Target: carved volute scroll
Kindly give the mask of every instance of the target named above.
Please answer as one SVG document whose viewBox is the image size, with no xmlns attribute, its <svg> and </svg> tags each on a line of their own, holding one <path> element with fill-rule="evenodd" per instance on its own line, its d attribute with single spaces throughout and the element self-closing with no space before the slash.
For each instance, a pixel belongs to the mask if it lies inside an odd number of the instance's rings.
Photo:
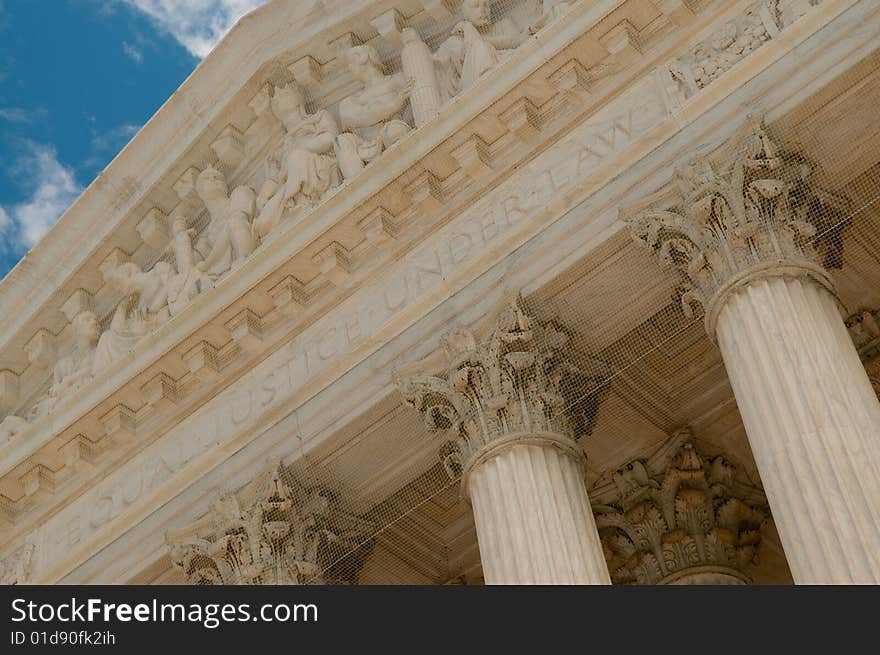
<svg viewBox="0 0 880 655">
<path fill-rule="evenodd" d="M 442 448 L 441 457 L 451 474 L 476 452 L 497 439 L 508 435 L 549 432 L 575 439 L 590 433 L 598 411 L 599 398 L 608 369 L 598 361 L 586 359 L 574 362 L 568 336 L 553 324 L 542 325 L 525 313 L 517 299 L 504 305 L 485 333 L 461 325 L 441 339 L 447 364 L 440 372 L 410 374 L 402 370 L 395 373 L 395 381 L 406 402 L 422 414 L 429 431 L 450 431 L 455 441 L 455 446 Z M 408 370 L 418 370 L 422 364 L 415 364 Z"/>
<path fill-rule="evenodd" d="M 749 569 L 756 562 L 761 542 L 760 528 L 768 515 L 765 497 L 761 489 L 737 480 L 737 468 L 723 456 L 706 457 L 695 444 L 690 429 L 683 429 L 672 435 L 650 458 L 632 460 L 611 474 L 611 480 L 590 492 L 607 562 L 613 581 L 618 584 L 733 584 L 750 582 Z"/>
<path fill-rule="evenodd" d="M 172 561 L 183 573 L 190 584 L 201 585 L 232 584 L 287 585 L 349 583 L 353 580 L 325 578 L 325 572 L 335 561 L 368 543 L 372 525 L 342 510 L 333 494 L 325 489 L 307 488 L 296 483 L 283 467 L 276 465 L 257 482 L 255 495 L 245 490 L 221 496 L 206 516 L 184 529 L 169 533 L 167 537 Z"/>
<path fill-rule="evenodd" d="M 842 264 L 842 232 L 846 226 L 846 200 L 817 188 L 812 180 L 813 164 L 797 154 L 783 150 L 772 139 L 760 119 L 752 118 L 725 145 L 710 155 L 698 157 L 678 166 L 674 188 L 628 220 L 633 238 L 656 254 L 662 263 L 682 273 L 685 284 L 682 302 L 687 313 L 692 316 L 694 305 L 701 305 L 707 311 L 707 327 L 713 335 L 708 316 L 718 293 L 756 267 L 793 265 L 822 275 L 822 268 L 839 268 Z"/>
</svg>

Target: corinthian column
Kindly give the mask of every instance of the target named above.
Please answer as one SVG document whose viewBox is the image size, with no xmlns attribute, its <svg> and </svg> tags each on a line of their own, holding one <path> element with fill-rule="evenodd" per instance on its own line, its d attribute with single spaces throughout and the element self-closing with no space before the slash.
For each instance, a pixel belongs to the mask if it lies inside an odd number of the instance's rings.
<svg viewBox="0 0 880 655">
<path fill-rule="evenodd" d="M 840 267 L 846 204 L 811 184 L 809 163 L 776 147 L 759 122 L 753 121 L 714 155 L 691 162 L 677 174 L 678 191 L 632 219 L 633 235 L 683 274 L 690 287 L 682 298 L 687 308 L 703 304 L 707 333 L 718 342 L 795 582 L 801 583 L 880 583 L 880 406 L 844 324 L 828 268 Z"/>
<path fill-rule="evenodd" d="M 472 504 L 485 579 L 488 584 L 610 584 L 609 577 L 583 478 L 584 455 L 574 438 L 590 431 L 597 407 L 596 394 L 605 369 L 593 363 L 589 372 L 575 366 L 565 356 L 567 336 L 551 327 L 537 325 L 514 302 L 503 309 L 483 336 L 463 326 L 444 337 L 445 361 L 439 374 L 396 375 L 405 400 L 422 413 L 430 430 L 450 430 L 455 440 L 445 451 L 447 465 L 452 459 L 462 472 L 462 491 Z"/>
</svg>

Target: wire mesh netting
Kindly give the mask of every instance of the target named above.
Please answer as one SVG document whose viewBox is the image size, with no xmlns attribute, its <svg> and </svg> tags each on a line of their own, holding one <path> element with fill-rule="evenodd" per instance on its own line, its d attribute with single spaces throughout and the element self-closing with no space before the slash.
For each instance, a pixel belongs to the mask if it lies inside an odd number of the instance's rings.
<svg viewBox="0 0 880 655">
<path fill-rule="evenodd" d="M 876 313 L 880 305 L 880 156 L 877 121 L 830 121 L 829 101 L 834 98 L 858 108 L 880 100 L 864 86 L 878 68 L 870 57 L 771 125 L 747 124 L 737 138 L 706 154 L 683 161 L 657 202 L 626 218 L 633 227 L 613 235 L 552 280 L 518 301 L 535 330 L 564 336 L 556 346 L 505 346 L 490 356 L 516 367 L 508 354 L 539 351 L 538 383 L 511 382 L 501 393 L 516 392 L 530 402 L 543 393 L 539 409 L 512 409 L 506 398 L 492 416 L 505 429 L 533 410 L 539 416 L 582 417 L 557 429 L 570 430 L 588 455 L 587 487 L 606 485 L 613 471 L 636 458 L 647 458 L 675 430 L 689 425 L 705 452 L 722 454 L 735 463 L 739 480 L 760 489 L 759 477 L 720 354 L 705 330 L 705 306 L 731 273 L 762 262 L 795 258 L 821 263 L 832 274 L 849 328 L 870 372 L 880 337 Z M 473 433 L 446 408 L 446 399 L 424 399 L 414 408 L 397 391 L 357 418 L 325 445 L 308 452 L 295 452 L 248 487 L 222 498 L 207 517 L 176 537 L 172 558 L 190 583 L 329 584 L 413 584 L 478 583 L 482 581 L 473 517 L 460 492 L 461 471 Z M 483 327 L 469 326 L 473 340 L 455 347 L 434 334 L 437 350 L 448 349 L 442 370 L 424 371 L 448 381 L 462 368 L 486 370 L 485 344 L 492 341 L 498 318 Z M 791 579 L 770 519 L 763 525 L 762 557 L 752 566 L 754 582 L 783 583 Z M 439 40 L 447 26 L 421 27 L 428 40 Z M 548 385 L 557 391 L 557 404 L 549 410 Z M 497 302 L 507 289 L 486 300 L 486 311 Z M 514 5 L 494 4 L 495 11 L 514 12 Z M 638 223 L 646 212 L 655 216 L 650 224 Z M 465 376 L 461 385 L 473 385 L 473 377 Z"/>
</svg>

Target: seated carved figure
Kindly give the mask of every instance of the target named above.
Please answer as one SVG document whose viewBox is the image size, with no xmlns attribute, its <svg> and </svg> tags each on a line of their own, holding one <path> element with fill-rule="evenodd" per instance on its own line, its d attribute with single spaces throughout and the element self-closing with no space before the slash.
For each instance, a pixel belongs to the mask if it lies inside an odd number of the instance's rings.
<svg viewBox="0 0 880 655">
<path fill-rule="evenodd" d="M 49 394 L 57 398 L 72 390 L 79 388 L 93 376 L 93 363 L 95 350 L 99 337 L 99 327 L 97 318 L 92 311 L 83 311 L 76 316 L 71 324 L 74 335 L 74 343 L 71 351 L 59 359 L 53 370 L 53 382 Z"/>
<path fill-rule="evenodd" d="M 507 17 L 492 21 L 490 0 L 463 0 L 461 9 L 463 18 L 475 27 L 486 42 L 498 49 L 512 49 L 518 47 L 528 36 L 527 31 L 520 29 L 514 21 Z"/>
<path fill-rule="evenodd" d="M 175 257 L 176 274 L 171 277 L 168 284 L 168 304 L 171 315 L 177 315 L 198 295 L 212 288 L 214 283 L 211 277 L 202 269 L 206 266 L 200 255 L 193 247 L 194 230 L 188 229 L 184 219 L 179 218 L 174 221 L 173 230 L 172 247 Z"/>
<path fill-rule="evenodd" d="M 339 105 L 339 113 L 342 126 L 347 131 L 336 138 L 336 156 L 343 175 L 348 180 L 361 171 L 365 165 L 380 155 L 382 151 L 395 143 L 411 130 L 410 125 L 399 118 L 405 108 L 413 84 L 401 74 L 386 75 L 376 50 L 367 44 L 351 48 L 346 54 L 346 62 L 353 77 L 364 85 L 361 90 L 343 99 Z"/>
<path fill-rule="evenodd" d="M 73 341 L 69 351 L 58 360 L 53 369 L 52 381 L 48 392 L 36 402 L 27 415 L 28 421 L 47 415 L 62 397 L 79 389 L 93 378 L 95 354 L 100 332 L 97 317 L 92 311 L 86 310 L 79 313 L 72 321 Z"/>
<path fill-rule="evenodd" d="M 103 271 L 105 280 L 127 296 L 127 300 L 120 303 L 120 307 L 126 307 L 127 325 L 132 328 L 135 324 L 144 324 L 147 331 L 156 327 L 167 321 L 169 314 L 167 303 L 168 295 L 168 284 L 173 272 L 171 265 L 164 261 L 160 261 L 145 271 L 133 262 L 125 262 L 104 267 Z"/>
<path fill-rule="evenodd" d="M 212 166 L 209 166 L 197 176 L 196 191 L 208 210 L 211 219 L 210 223 L 198 245 L 206 253 L 202 269 L 211 275 L 218 276 L 225 273 L 236 264 L 248 257 L 257 248 L 257 242 L 252 234 L 251 220 L 255 211 L 255 196 L 253 190 L 246 186 L 238 186 L 230 195 L 225 177 L 222 172 Z"/>
<path fill-rule="evenodd" d="M 484 74 L 499 62 L 504 51 L 516 48 L 528 37 L 528 30 L 522 30 L 508 17 L 492 22 L 490 0 L 464 0 L 461 9 L 464 20 L 456 25 L 451 36 L 440 46 L 434 56 L 439 66 L 440 77 L 446 93 L 451 96 L 469 89 Z"/>
<path fill-rule="evenodd" d="M 334 140 L 338 133 L 338 128 L 332 115 L 324 109 L 312 114 L 307 113 L 302 96 L 297 86 L 292 83 L 284 87 L 277 88 L 271 103 L 272 111 L 285 127 L 286 134 L 282 144 L 277 176 L 266 181 L 257 199 L 259 214 L 254 222 L 253 229 L 255 235 L 262 238 L 269 234 L 281 221 L 285 214 L 316 205 L 329 190 L 340 183 L 339 171 L 333 151 Z"/>
<path fill-rule="evenodd" d="M 143 271 L 138 265 L 131 262 L 105 266 L 103 271 L 106 281 L 125 294 L 125 298 L 118 304 L 108 328 L 99 336 L 92 366 L 94 375 L 107 368 L 122 356 L 131 351 L 142 338 L 165 323 L 171 315 L 168 306 L 168 294 L 169 282 L 173 274 L 172 267 L 166 262 L 160 261 L 147 271 Z"/>
</svg>

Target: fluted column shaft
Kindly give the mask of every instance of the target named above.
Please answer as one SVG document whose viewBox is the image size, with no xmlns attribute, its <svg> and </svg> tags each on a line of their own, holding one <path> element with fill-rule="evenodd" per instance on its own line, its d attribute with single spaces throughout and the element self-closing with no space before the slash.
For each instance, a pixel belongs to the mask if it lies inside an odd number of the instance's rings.
<svg viewBox="0 0 880 655">
<path fill-rule="evenodd" d="M 465 470 L 463 485 L 472 502 L 484 575 L 487 584 L 610 584 L 610 579 L 583 478 L 583 454 L 574 442 L 560 435 L 543 433 L 510 435 L 494 441 L 471 458 Z"/>
<path fill-rule="evenodd" d="M 880 406 L 839 312 L 828 278 L 818 267 L 804 269 L 783 275 L 762 274 L 741 282 L 715 303 L 717 318 L 714 329 L 795 583 L 880 583 Z"/>
</svg>

